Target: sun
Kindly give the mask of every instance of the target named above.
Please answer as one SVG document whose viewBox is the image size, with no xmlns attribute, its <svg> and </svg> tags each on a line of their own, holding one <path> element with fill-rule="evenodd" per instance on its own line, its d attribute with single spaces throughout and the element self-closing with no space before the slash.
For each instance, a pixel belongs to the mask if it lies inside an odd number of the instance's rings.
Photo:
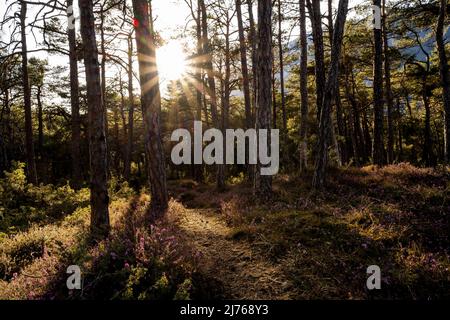
<svg viewBox="0 0 450 320">
<path fill-rule="evenodd" d="M 171 41 L 156 50 L 156 56 L 159 76 L 162 81 L 171 81 L 176 80 L 181 78 L 185 71 L 186 67 L 186 60 L 182 47 L 180 43 L 176 41 Z"/>
</svg>

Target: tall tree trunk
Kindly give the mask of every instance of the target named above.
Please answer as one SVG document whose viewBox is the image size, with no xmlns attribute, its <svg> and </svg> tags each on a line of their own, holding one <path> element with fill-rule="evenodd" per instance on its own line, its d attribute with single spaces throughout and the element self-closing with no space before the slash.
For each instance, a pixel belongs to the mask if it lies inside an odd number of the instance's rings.
<svg viewBox="0 0 450 320">
<path fill-rule="evenodd" d="M 346 57 L 344 54 L 345 76 L 345 90 L 347 99 L 350 103 L 351 108 L 350 109 L 352 120 L 353 131 L 352 140 L 353 150 L 356 164 L 358 165 L 362 162 L 366 162 L 367 160 L 366 145 L 363 132 L 360 121 L 360 111 L 359 106 L 356 99 L 356 85 L 354 77 L 353 68 L 353 63 L 346 61 Z"/>
<path fill-rule="evenodd" d="M 388 38 L 387 23 L 386 4 L 386 0 L 383 0 L 383 33 L 384 55 L 385 84 L 386 87 L 385 94 L 387 105 L 387 128 L 388 132 L 387 157 L 387 164 L 393 163 L 394 159 L 394 141 L 393 114 L 392 116 L 393 104 L 394 104 L 391 86 L 391 79 L 390 64 L 389 51 Z"/>
<path fill-rule="evenodd" d="M 450 80 L 449 69 L 445 49 L 445 45 L 443 37 L 444 27 L 446 19 L 446 14 L 447 0 L 440 0 L 440 11 L 437 25 L 436 30 L 436 39 L 439 57 L 439 61 L 441 82 L 443 92 L 442 94 L 444 106 L 444 114 L 445 118 L 444 131 L 444 149 L 445 159 L 447 163 L 450 163 Z"/>
<path fill-rule="evenodd" d="M 239 39 L 240 55 L 242 74 L 242 86 L 244 94 L 245 116 L 245 123 L 246 129 L 252 128 L 253 124 L 252 115 L 252 109 L 250 93 L 249 77 L 247 61 L 247 50 L 245 38 L 241 7 L 242 5 L 242 0 L 236 0 L 236 12 L 238 24 Z M 252 182 L 252 174 L 253 170 L 252 165 L 248 164 L 249 154 L 249 145 L 247 140 L 246 142 L 246 154 L 247 164 L 246 168 L 247 174 L 247 178 Z"/>
<path fill-rule="evenodd" d="M 257 69 L 258 74 L 257 95 L 257 109 L 256 126 L 257 130 L 264 129 L 270 131 L 271 127 L 271 106 L 272 100 L 271 76 L 273 64 L 272 49 L 272 2 L 265 0 L 258 0 L 258 36 L 259 42 L 258 46 Z M 270 198 L 272 194 L 272 177 L 267 175 L 262 175 L 257 171 L 255 190 L 262 198 Z M 270 150 L 270 142 L 267 138 L 267 150 Z M 259 149 L 261 146 L 261 141 L 259 141 Z"/>
<path fill-rule="evenodd" d="M 307 71 L 308 52 L 308 48 L 306 28 L 306 17 L 305 0 L 299 0 L 300 14 L 300 87 L 301 101 L 300 112 L 301 116 L 300 131 L 300 171 L 305 171 L 308 165 L 307 160 L 307 137 L 308 97 L 307 79 L 308 77 Z"/>
<path fill-rule="evenodd" d="M 384 165 L 384 145 L 383 120 L 384 116 L 383 87 L 383 49 L 382 30 L 375 27 L 373 28 L 374 40 L 374 49 L 373 72 L 374 76 L 373 85 L 374 115 L 374 121 L 373 156 L 373 162 L 377 165 Z M 374 5 L 381 9 L 381 0 L 373 0 Z"/>
<path fill-rule="evenodd" d="M 122 77 L 120 73 L 119 75 L 120 97 L 120 115 L 122 123 L 122 136 L 119 142 L 118 148 L 121 150 L 121 156 L 124 161 L 124 170 L 122 171 L 123 175 L 125 171 L 125 160 L 127 152 L 128 127 L 126 119 L 125 108 L 126 103 L 125 102 L 125 97 L 123 91 L 124 87 Z"/>
<path fill-rule="evenodd" d="M 24 97 L 25 121 L 26 157 L 27 155 L 27 178 L 29 183 L 37 184 L 37 175 L 35 159 L 35 154 L 33 142 L 32 112 L 31 109 L 31 92 L 29 83 L 28 68 L 27 43 L 26 38 L 26 25 L 27 3 L 23 0 L 21 0 L 20 24 L 21 30 L 21 41 L 22 49 L 21 53 L 22 59 L 22 82 Z"/>
<path fill-rule="evenodd" d="M 113 109 L 113 136 L 115 148 L 114 156 L 112 164 L 113 164 L 115 173 L 119 176 L 121 173 L 119 168 L 120 166 L 120 159 L 121 149 L 119 130 L 119 107 L 116 103 L 112 105 Z"/>
<path fill-rule="evenodd" d="M 89 127 L 90 172 L 90 185 L 91 223 L 91 230 L 94 236 L 98 237 L 107 236 L 110 227 L 108 205 L 109 201 L 107 185 L 107 146 L 105 134 L 105 126 L 104 107 L 102 99 L 99 67 L 94 24 L 93 4 L 91 0 L 79 0 L 80 18 L 80 27 L 83 43 L 84 60 L 86 77 Z"/>
<path fill-rule="evenodd" d="M 206 59 L 204 68 L 206 69 L 208 81 L 208 91 L 210 99 L 211 107 L 212 124 L 218 129 L 220 126 L 217 109 L 217 100 L 215 86 L 215 82 L 213 66 L 212 61 L 212 50 L 211 50 L 208 36 L 207 13 L 205 4 L 203 0 L 199 0 L 199 4 L 201 8 L 202 24 L 203 52 Z M 225 184 L 224 178 L 223 165 L 219 164 L 217 165 L 216 180 L 217 186 L 220 190 Z"/>
<path fill-rule="evenodd" d="M 245 114 L 245 123 L 247 129 L 252 127 L 251 110 L 250 90 L 249 81 L 248 69 L 247 62 L 247 50 L 245 40 L 244 29 L 242 17 L 241 6 L 241 0 L 236 0 L 236 5 L 238 25 L 240 52 L 241 65 L 242 73 L 242 85 L 244 94 Z"/>
<path fill-rule="evenodd" d="M 342 41 L 348 8 L 348 0 L 340 0 L 336 20 L 336 24 L 334 28 L 330 67 L 324 93 L 324 98 L 321 112 L 319 130 L 319 138 L 318 151 L 313 179 L 313 187 L 318 188 L 322 187 L 325 183 L 328 153 L 328 144 L 330 140 L 330 136 L 332 131 L 331 110 L 333 99 L 336 93 L 339 70 L 339 63 Z"/>
<path fill-rule="evenodd" d="M 283 124 L 283 128 L 285 132 L 287 129 L 287 125 L 286 104 L 285 99 L 284 76 L 284 60 L 283 55 L 282 32 L 282 21 L 281 4 L 281 0 L 278 0 L 278 44 L 279 56 L 280 78 L 280 87 L 281 101 L 281 105 Z"/>
<path fill-rule="evenodd" d="M 313 0 L 311 4 L 311 0 L 307 0 L 307 4 L 312 27 L 312 31 L 314 44 L 315 73 L 316 91 L 317 120 L 319 124 L 320 118 L 324 92 L 325 82 L 325 72 L 324 53 L 323 34 L 322 23 L 322 19 L 320 7 L 320 1 Z"/>
<path fill-rule="evenodd" d="M 403 146 L 402 131 L 402 127 L 401 108 L 400 100 L 398 97 L 396 102 L 397 108 L 397 125 L 398 135 L 398 139 L 397 146 L 398 144 L 397 160 L 398 162 L 402 162 L 403 158 Z"/>
<path fill-rule="evenodd" d="M 352 72 L 352 65 L 348 65 L 350 66 L 346 66 L 346 73 L 345 90 L 347 99 L 350 103 L 351 108 L 350 109 L 352 125 L 353 129 L 352 136 L 352 146 L 354 154 L 354 159 L 357 165 L 361 164 L 361 160 L 365 162 L 365 144 L 364 137 L 360 122 L 360 115 L 355 97 L 351 91 L 349 86 L 350 84 L 348 72 Z"/>
<path fill-rule="evenodd" d="M 41 96 L 42 92 L 42 85 L 38 85 L 37 88 L 37 92 L 36 99 L 37 97 L 38 117 L 38 150 L 40 158 L 42 159 L 43 153 L 43 109 Z"/>
<path fill-rule="evenodd" d="M 197 50 L 196 55 L 197 56 L 195 68 L 195 79 L 199 87 L 196 91 L 196 107 L 195 120 L 202 121 L 202 109 L 204 97 L 204 90 L 202 72 L 203 74 L 202 65 L 203 54 L 202 45 L 202 40 L 201 7 L 197 3 L 197 16 L 195 17 L 196 25 L 196 36 L 197 40 L 196 47 Z M 198 182 L 203 182 L 204 178 L 203 171 L 203 164 L 194 164 L 194 179 Z"/>
<path fill-rule="evenodd" d="M 336 115 L 336 120 L 338 132 L 337 132 L 340 137 L 344 137 L 344 121 L 342 115 L 342 108 L 340 92 L 339 78 L 337 82 L 336 94 L 334 98 L 335 102 L 336 110 L 335 109 Z M 335 143 L 335 148 L 338 158 L 338 164 L 340 165 L 347 161 L 346 150 L 344 142 L 337 139 L 335 131 L 333 132 L 333 143 Z M 328 21 L 328 27 L 330 46 L 332 46 L 333 30 L 333 15 L 332 0 L 328 0 L 328 13 L 327 17 Z"/>
<path fill-rule="evenodd" d="M 4 127 L 2 131 L 3 137 L 2 136 L 3 142 L 3 146 L 4 150 L 2 160 L 3 164 L 2 169 L 5 170 L 9 169 L 10 159 L 14 158 L 13 157 L 13 139 L 11 123 L 11 111 L 10 106 L 9 89 L 7 85 L 4 89 L 4 98 L 3 102 L 4 110 L 4 116 L 0 121 Z"/>
<path fill-rule="evenodd" d="M 366 164 L 369 160 L 369 156 L 373 150 L 372 139 L 371 134 L 370 136 L 369 122 L 367 114 L 367 109 L 364 108 L 362 111 L 362 123 L 364 136 L 365 142 L 365 148 L 364 157 L 363 159 Z"/>
<path fill-rule="evenodd" d="M 257 47 L 258 40 L 256 36 L 256 31 L 254 19 L 253 14 L 252 0 L 247 0 L 247 8 L 249 16 L 249 41 L 251 45 L 251 51 L 252 73 L 252 107 L 253 105 L 252 112 L 252 128 L 255 124 L 256 113 L 257 93 Z"/>
<path fill-rule="evenodd" d="M 37 184 L 37 175 L 35 159 L 35 152 L 33 142 L 32 112 L 31 107 L 31 90 L 29 82 L 28 67 L 27 45 L 26 34 L 26 23 L 27 5 L 25 1 L 21 1 L 20 23 L 21 29 L 21 40 L 22 50 L 21 54 L 22 58 L 22 82 L 24 98 L 25 120 L 25 135 L 26 145 L 27 167 L 27 178 L 29 183 Z"/>
<path fill-rule="evenodd" d="M 106 88 L 106 52 L 105 45 L 104 22 L 105 18 L 104 13 L 104 4 L 102 4 L 100 10 L 100 35 L 101 57 L 101 91 L 102 99 L 104 107 L 104 111 L 105 135 L 108 143 L 109 128 L 108 127 L 108 113 L 107 109 Z M 111 155 L 110 155 L 108 150 L 107 159 L 107 172 L 109 172 L 109 164 Z"/>
<path fill-rule="evenodd" d="M 71 116 L 71 149 L 72 183 L 72 187 L 77 190 L 81 187 L 82 175 L 81 175 L 80 152 L 81 131 L 80 126 L 79 99 L 78 65 L 76 47 L 76 33 L 75 20 L 72 18 L 72 27 L 68 29 L 69 57 L 70 79 Z M 73 0 L 68 0 L 67 5 L 72 7 L 73 3 Z M 68 19 L 71 19 L 70 15 L 74 14 L 72 9 L 72 13 L 68 13 Z"/>
<path fill-rule="evenodd" d="M 272 122 L 273 124 L 272 126 L 275 130 L 277 127 L 277 105 L 276 92 L 277 92 L 275 84 L 276 83 L 275 72 L 274 68 L 272 68 L 271 80 L 272 90 Z"/>
<path fill-rule="evenodd" d="M 133 83 L 133 61 L 132 57 L 133 53 L 133 40 L 131 34 L 128 37 L 128 62 L 127 66 L 128 78 L 128 101 L 129 105 L 128 118 L 128 136 L 126 152 L 124 167 L 124 176 L 127 181 L 130 177 L 131 171 L 131 165 L 133 149 L 134 119 L 134 106 Z"/>
<path fill-rule="evenodd" d="M 428 87 L 427 85 L 428 81 L 427 72 L 422 68 L 423 73 L 422 86 L 422 97 L 424 105 L 425 111 L 424 137 L 422 155 L 423 160 L 426 166 L 430 166 L 432 161 L 432 151 L 431 128 L 431 112 L 429 99 L 428 94 Z"/>
<path fill-rule="evenodd" d="M 222 123 L 221 127 L 222 133 L 225 137 L 225 131 L 229 126 L 229 119 L 230 97 L 230 80 L 231 72 L 230 41 L 230 21 L 227 13 L 226 19 L 227 23 L 225 27 L 225 59 L 224 63 L 225 71 L 225 75 L 223 83 L 222 114 Z M 217 181 L 217 186 L 219 190 L 223 190 L 225 187 L 225 171 L 226 169 L 224 164 L 219 166 L 219 173 Z M 226 150 L 226 142 L 224 138 L 223 145 L 224 150 Z"/>
<path fill-rule="evenodd" d="M 161 97 L 160 97 L 158 72 L 156 62 L 155 46 L 153 34 L 151 30 L 152 21 L 149 18 L 149 3 L 145 0 L 132 0 L 134 16 L 137 21 L 136 34 L 141 92 L 141 104 L 143 116 L 145 139 L 145 146 L 147 158 L 147 169 L 151 192 L 151 205 L 150 216 L 151 220 L 157 219 L 164 214 L 168 206 L 168 196 L 166 182 L 165 161 L 160 130 Z"/>
<path fill-rule="evenodd" d="M 207 14 L 206 8 L 204 0 L 199 0 L 199 4 L 201 8 L 202 24 L 203 52 L 205 56 L 205 68 L 207 73 L 208 83 L 208 91 L 210 99 L 211 106 L 211 110 L 212 122 L 217 128 L 219 124 L 217 112 L 217 100 L 216 96 L 215 83 L 214 72 L 212 62 L 212 52 L 210 46 L 208 35 Z"/>
</svg>

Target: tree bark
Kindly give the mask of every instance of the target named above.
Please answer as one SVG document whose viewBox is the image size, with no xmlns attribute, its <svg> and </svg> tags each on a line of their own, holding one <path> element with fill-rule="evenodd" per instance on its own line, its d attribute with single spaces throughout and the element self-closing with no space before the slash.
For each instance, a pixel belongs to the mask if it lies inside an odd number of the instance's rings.
<svg viewBox="0 0 450 320">
<path fill-rule="evenodd" d="M 121 152 L 121 156 L 124 161 L 124 169 L 122 172 L 124 175 L 125 171 L 125 159 L 127 156 L 127 149 L 128 131 L 128 127 L 126 119 L 125 108 L 126 104 L 125 101 L 125 97 L 123 92 L 124 86 L 121 74 L 119 74 L 119 80 L 120 102 L 120 115 L 122 123 L 122 137 L 119 141 L 119 143 L 118 148 L 119 148 Z"/>
<path fill-rule="evenodd" d="M 275 74 L 275 70 L 276 69 L 272 68 L 271 82 L 272 88 L 272 118 L 273 128 L 276 129 L 277 127 L 277 103 L 276 94 L 277 92 L 275 84 L 276 82 Z"/>
<path fill-rule="evenodd" d="M 337 82 L 336 94 L 334 98 L 335 102 L 336 109 L 335 109 L 338 134 L 340 137 L 344 137 L 344 121 L 342 115 L 342 108 L 340 90 L 339 78 Z M 336 153 L 337 153 L 339 167 L 343 163 L 347 161 L 347 153 L 344 142 L 337 139 L 335 132 L 333 132 L 333 140 L 335 144 Z M 333 30 L 333 19 L 332 0 L 328 0 L 328 13 L 327 17 L 328 21 L 328 27 L 330 46 L 332 46 Z"/>
<path fill-rule="evenodd" d="M 247 50 L 245 40 L 244 29 L 242 17 L 241 2 L 243 0 L 236 0 L 236 5 L 238 25 L 240 52 L 241 65 L 242 73 L 242 84 L 244 96 L 245 112 L 245 123 L 247 129 L 252 127 L 251 110 L 250 90 L 248 69 L 247 62 Z"/>
<path fill-rule="evenodd" d="M 34 147 L 33 142 L 32 114 L 31 107 L 31 91 L 29 82 L 28 67 L 27 45 L 26 36 L 26 24 L 27 4 L 25 1 L 21 0 L 20 22 L 21 32 L 21 41 L 22 49 L 21 53 L 22 59 L 22 83 L 24 96 L 25 126 L 26 153 L 27 159 L 27 179 L 29 183 L 37 184 L 37 176 Z"/>
<path fill-rule="evenodd" d="M 325 82 L 325 72 L 324 53 L 323 34 L 320 5 L 320 1 L 316 0 L 307 0 L 307 4 L 312 27 L 313 40 L 314 44 L 315 73 L 316 93 L 317 119 L 318 123 L 320 122 L 320 118 L 324 92 Z"/>
<path fill-rule="evenodd" d="M 337 85 L 339 70 L 339 63 L 342 41 L 348 8 L 348 0 L 340 0 L 333 35 L 333 43 L 331 51 L 331 58 L 330 67 L 324 93 L 324 98 L 321 112 L 319 130 L 319 138 L 318 151 L 313 179 L 313 188 L 321 188 L 325 183 L 328 153 L 328 144 L 330 140 L 332 130 L 331 109 L 333 98 L 336 94 Z"/>
<path fill-rule="evenodd" d="M 78 65 L 76 47 L 76 34 L 75 21 L 72 21 L 73 27 L 68 29 L 69 57 L 70 79 L 71 117 L 71 154 L 72 176 L 72 187 L 76 190 L 80 188 L 82 179 L 81 173 L 80 156 L 80 149 L 81 133 L 80 124 L 79 101 L 79 90 L 78 69 Z M 67 5 L 72 7 L 73 3 L 73 0 L 68 0 Z M 68 12 L 68 19 L 70 19 L 70 15 Z"/>
<path fill-rule="evenodd" d="M 43 109 L 41 96 L 42 94 L 42 85 L 38 85 L 37 88 L 37 95 L 36 93 L 38 112 L 38 153 L 41 160 L 42 160 L 43 152 L 43 139 L 44 141 L 43 132 Z"/>
<path fill-rule="evenodd" d="M 245 117 L 245 125 L 246 129 L 252 128 L 253 124 L 252 115 L 252 108 L 250 92 L 249 75 L 247 61 L 247 48 L 245 38 L 241 7 L 242 5 L 242 0 L 236 0 L 236 12 L 238 24 L 239 41 L 240 55 L 242 74 L 242 86 L 244 95 Z M 252 165 L 248 164 L 249 150 L 249 145 L 246 141 L 246 160 L 247 165 L 246 166 L 247 177 L 251 182 L 253 170 Z"/>
<path fill-rule="evenodd" d="M 219 124 L 217 110 L 217 100 L 216 96 L 215 83 L 214 72 L 212 62 L 212 52 L 210 46 L 208 35 L 207 14 L 205 5 L 204 0 L 199 0 L 199 4 L 201 8 L 202 24 L 203 52 L 205 56 L 205 68 L 207 73 L 208 83 L 208 91 L 210 99 L 211 106 L 211 110 L 212 122 L 217 128 Z"/>
<path fill-rule="evenodd" d="M 278 0 L 278 46 L 279 56 L 280 78 L 280 87 L 281 101 L 281 105 L 283 124 L 283 128 L 285 132 L 287 129 L 287 125 L 286 104 L 285 99 L 284 76 L 284 59 L 283 55 L 282 32 L 282 21 L 281 4 L 281 0 Z"/>
<path fill-rule="evenodd" d="M 374 129 L 373 148 L 372 155 L 374 164 L 379 165 L 383 165 L 385 161 L 384 156 L 384 145 L 383 120 L 384 116 L 383 87 L 383 49 L 382 30 L 375 27 L 373 28 L 374 42 L 374 52 L 373 69 L 374 73 L 373 88 L 374 112 Z M 373 4 L 381 9 L 381 0 L 374 0 Z"/>
<path fill-rule="evenodd" d="M 136 39 L 138 56 L 141 92 L 141 104 L 143 116 L 145 139 L 145 146 L 147 158 L 147 169 L 151 192 L 150 220 L 153 221 L 164 214 L 168 206 L 168 196 L 166 182 L 165 161 L 160 130 L 160 123 L 161 101 L 159 86 L 159 77 L 156 63 L 155 46 L 152 30 L 152 22 L 149 17 L 149 3 L 145 0 L 132 0 L 134 16 L 137 22 L 136 33 Z"/>
<path fill-rule="evenodd" d="M 197 16 L 195 17 L 196 27 L 196 35 L 197 41 L 196 45 L 197 53 L 196 51 L 195 70 L 195 79 L 198 87 L 196 91 L 196 103 L 197 103 L 195 116 L 195 120 L 202 121 L 202 109 L 204 97 L 204 89 L 202 63 L 203 56 L 202 41 L 202 35 L 201 12 L 201 7 L 197 2 Z M 198 182 L 204 182 L 203 165 L 201 164 L 193 164 L 194 174 L 194 179 Z"/>
<path fill-rule="evenodd" d="M 306 19 L 305 0 L 299 0 L 300 14 L 300 86 L 301 102 L 300 111 L 301 115 L 300 132 L 300 171 L 305 171 L 308 165 L 307 160 L 307 137 L 308 97 L 307 79 L 308 75 L 307 72 L 308 48 L 306 28 Z"/>
<path fill-rule="evenodd" d="M 439 58 L 440 74 L 442 89 L 443 90 L 442 95 L 444 106 L 444 115 L 445 119 L 444 130 L 444 149 L 445 159 L 447 163 L 450 163 L 450 80 L 449 69 L 445 49 L 445 45 L 443 37 L 444 27 L 446 19 L 446 14 L 447 0 L 440 0 L 440 11 L 437 25 L 436 30 L 436 39 L 438 51 Z"/>
<path fill-rule="evenodd" d="M 100 78 L 100 74 L 94 24 L 93 4 L 91 0 L 79 0 L 80 18 L 80 27 L 83 43 L 84 60 L 85 68 L 87 92 L 89 127 L 90 174 L 90 185 L 91 223 L 91 232 L 96 237 L 103 237 L 107 235 L 110 229 L 108 205 L 109 201 L 107 185 L 107 146 L 105 132 L 105 121 Z"/>
<path fill-rule="evenodd" d="M 102 4 L 100 10 L 100 35 L 101 57 L 101 92 L 104 109 L 105 136 L 108 143 L 109 128 L 108 127 L 108 113 L 107 109 L 106 88 L 106 51 L 105 46 L 104 23 L 104 4 Z M 107 172 L 109 172 L 110 155 L 108 150 L 107 159 Z"/>
<path fill-rule="evenodd" d="M 387 104 L 387 128 L 388 132 L 387 151 L 387 163 L 389 164 L 393 163 L 394 159 L 394 138 L 393 117 L 392 113 L 393 107 L 393 96 L 391 86 L 391 77 L 390 64 L 389 51 L 388 38 L 387 23 L 386 4 L 386 0 L 383 0 L 383 34 L 384 56 L 385 84 L 386 88 L 385 92 L 385 96 Z"/>
<path fill-rule="evenodd" d="M 129 106 L 128 117 L 128 138 L 127 143 L 126 154 L 124 164 L 124 176 L 127 181 L 130 177 L 131 171 L 131 165 L 133 149 L 134 122 L 134 106 L 133 83 L 133 61 L 132 57 L 133 53 L 133 40 L 130 33 L 128 40 L 128 63 L 127 67 L 128 77 L 128 102 Z"/>
<path fill-rule="evenodd" d="M 257 69 L 258 74 L 257 95 L 257 109 L 256 130 L 265 129 L 270 131 L 271 127 L 271 111 L 272 97 L 271 78 L 273 61 L 272 52 L 272 2 L 265 0 L 258 0 L 258 36 L 259 42 L 258 46 Z M 272 177 L 267 175 L 263 176 L 257 171 L 257 176 L 255 190 L 262 198 L 270 198 L 272 195 Z M 270 142 L 267 138 L 267 150 L 270 150 Z M 261 142 L 259 142 L 259 149 L 261 146 Z"/>
<path fill-rule="evenodd" d="M 208 91 L 210 99 L 211 109 L 212 123 L 216 128 L 220 128 L 220 124 L 217 109 L 217 99 L 216 94 L 214 73 L 212 61 L 212 51 L 210 45 L 208 36 L 207 13 L 205 4 L 203 0 L 199 0 L 199 4 L 201 8 L 202 24 L 203 51 L 206 59 L 204 69 L 206 69 L 208 81 Z M 225 183 L 224 178 L 223 165 L 219 164 L 217 165 L 216 180 L 217 188 L 222 189 Z"/>
<path fill-rule="evenodd" d="M 428 86 L 428 78 L 427 76 L 429 67 L 426 71 L 424 68 L 420 68 L 422 75 L 422 99 L 424 104 L 425 112 L 424 137 L 422 155 L 423 160 L 426 166 L 430 166 L 432 161 L 432 150 L 431 127 L 431 113 L 429 97 Z"/>
<path fill-rule="evenodd" d="M 249 17 L 249 41 L 251 45 L 251 51 L 252 73 L 252 128 L 255 124 L 256 111 L 257 93 L 257 47 L 258 40 L 256 36 L 256 31 L 254 19 L 253 14 L 252 0 L 247 0 L 247 6 Z"/>
<path fill-rule="evenodd" d="M 225 39 L 225 59 L 224 63 L 225 71 L 225 76 L 223 82 L 222 115 L 222 122 L 221 127 L 222 133 L 225 137 L 225 131 L 229 126 L 230 93 L 231 60 L 230 53 L 230 21 L 227 10 L 226 17 L 227 24 L 226 22 L 225 30 L 226 30 L 224 35 Z M 224 164 L 217 167 L 219 168 L 217 182 L 217 186 L 219 190 L 224 190 L 225 186 L 225 171 L 226 169 Z M 224 151 L 226 149 L 226 142 L 224 139 L 223 144 Z"/>
</svg>

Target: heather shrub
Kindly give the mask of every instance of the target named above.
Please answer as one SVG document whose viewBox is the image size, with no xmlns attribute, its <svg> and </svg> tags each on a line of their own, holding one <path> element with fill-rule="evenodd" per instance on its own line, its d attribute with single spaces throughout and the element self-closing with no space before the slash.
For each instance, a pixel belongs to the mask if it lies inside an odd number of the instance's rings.
<svg viewBox="0 0 450 320">
<path fill-rule="evenodd" d="M 153 299 L 189 299 L 191 292 L 191 276 L 196 270 L 199 255 L 183 241 L 175 228 L 166 221 L 162 221 L 149 226 L 145 216 L 148 197 L 142 197 L 131 201 L 129 211 L 121 207 L 121 210 L 111 210 L 116 217 L 111 218 L 114 222 L 109 237 L 95 246 L 79 252 L 73 251 L 70 258 L 71 263 L 80 265 L 85 276 L 83 296 L 79 296 L 80 292 L 71 292 L 71 298 L 144 300 Z M 171 210 L 177 210 L 177 203 L 171 203 Z M 120 204 L 116 201 L 115 206 Z"/>
</svg>

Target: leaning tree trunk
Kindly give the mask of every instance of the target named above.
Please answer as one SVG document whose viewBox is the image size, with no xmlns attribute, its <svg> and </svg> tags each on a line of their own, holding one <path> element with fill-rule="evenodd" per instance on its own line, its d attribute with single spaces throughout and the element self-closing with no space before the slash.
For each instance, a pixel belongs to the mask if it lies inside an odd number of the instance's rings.
<svg viewBox="0 0 450 320">
<path fill-rule="evenodd" d="M 145 139 L 145 148 L 148 162 L 147 167 L 148 175 L 151 191 L 151 197 L 150 218 L 152 222 L 164 214 L 168 206 L 168 196 L 166 183 L 165 162 L 160 130 L 160 123 L 161 101 L 159 86 L 159 80 L 156 62 L 155 47 L 154 38 L 150 28 L 152 23 L 149 18 L 149 3 L 145 0 L 132 0 L 134 16 L 137 22 L 136 31 L 136 39 L 138 55 L 141 93 L 141 104 L 143 116 Z"/>
<path fill-rule="evenodd" d="M 308 50 L 307 46 L 306 19 L 305 0 L 299 0 L 300 12 L 300 86 L 301 102 L 300 111 L 301 115 L 300 132 L 300 171 L 305 171 L 307 167 L 307 128 L 308 106 L 308 99 L 307 76 L 308 78 L 307 69 L 307 58 Z"/>
<path fill-rule="evenodd" d="M 258 36 L 259 42 L 258 46 L 257 69 L 258 74 L 257 95 L 257 109 L 256 126 L 257 130 L 265 129 L 270 131 L 271 127 L 271 102 L 272 95 L 271 80 L 273 59 L 272 54 L 272 2 L 265 0 L 258 0 Z M 262 198 L 270 198 L 272 194 L 272 180 L 271 176 L 265 175 L 260 175 L 257 169 L 257 176 L 255 190 Z M 267 138 L 267 150 L 270 150 L 270 142 Z M 261 147 L 261 141 L 258 146 Z"/>
<path fill-rule="evenodd" d="M 437 25 L 436 32 L 436 40 L 438 49 L 440 70 L 441 82 L 443 92 L 444 112 L 445 117 L 444 134 L 444 149 L 445 159 L 447 163 L 450 163 L 450 82 L 449 69 L 445 49 L 445 45 L 443 37 L 443 31 L 445 23 L 447 2 L 446 0 L 440 0 L 440 12 Z"/>
<path fill-rule="evenodd" d="M 76 31 L 74 19 L 71 19 L 71 15 L 73 15 L 73 9 L 72 12 L 68 14 L 68 19 L 72 20 L 72 25 L 68 30 L 69 56 L 70 80 L 71 113 L 71 148 L 72 182 L 72 186 L 75 190 L 80 188 L 82 179 L 81 175 L 80 154 L 80 144 L 81 138 L 79 106 L 79 90 L 78 69 L 78 65 L 76 49 Z M 73 3 L 73 0 L 68 0 L 67 5 L 72 7 Z"/>
<path fill-rule="evenodd" d="M 324 99 L 321 112 L 319 130 L 319 141 L 317 150 L 318 150 L 313 179 L 313 187 L 318 188 L 322 187 L 325 181 L 328 156 L 328 144 L 330 140 L 332 130 L 331 109 L 333 98 L 336 94 L 337 85 L 339 70 L 339 63 L 342 41 L 348 8 L 348 0 L 340 0 L 333 35 L 333 43 L 331 51 L 331 58 L 330 67 L 324 93 Z"/>
<path fill-rule="evenodd" d="M 374 26 L 373 32 L 374 36 L 374 50 L 373 71 L 374 75 L 373 86 L 374 114 L 374 121 L 373 156 L 373 162 L 377 165 L 384 165 L 384 144 L 383 123 L 384 113 L 383 106 L 384 108 L 383 97 L 383 73 L 382 69 L 383 65 L 383 49 L 382 30 Z M 381 0 L 374 0 L 373 4 L 379 8 L 381 8 Z"/>
<path fill-rule="evenodd" d="M 94 25 L 93 5 L 92 0 L 79 0 L 80 18 L 81 27 L 80 27 L 83 44 L 84 59 L 86 79 L 89 126 L 90 175 L 91 230 L 94 236 L 98 237 L 107 236 L 110 227 L 108 205 L 109 201 L 107 185 L 107 146 L 105 134 L 105 128 L 104 105 L 103 106 L 98 57 Z"/>
<path fill-rule="evenodd" d="M 27 43 L 26 38 L 26 24 L 27 4 L 25 1 L 21 0 L 20 24 L 21 30 L 21 41 L 22 49 L 21 53 L 22 59 L 22 81 L 24 97 L 25 121 L 25 136 L 26 146 L 27 168 L 27 178 L 29 183 L 37 184 L 37 175 L 35 159 L 35 154 L 33 142 L 32 112 L 31 109 L 31 92 L 29 83 L 28 68 Z"/>
</svg>

